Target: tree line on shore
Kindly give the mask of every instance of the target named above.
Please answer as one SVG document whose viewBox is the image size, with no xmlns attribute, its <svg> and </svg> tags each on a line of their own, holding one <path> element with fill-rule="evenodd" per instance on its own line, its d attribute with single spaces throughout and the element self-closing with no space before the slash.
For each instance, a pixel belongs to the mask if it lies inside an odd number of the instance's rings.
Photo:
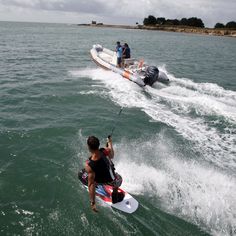
<svg viewBox="0 0 236 236">
<path fill-rule="evenodd" d="M 216 23 L 215 27 L 214 28 L 218 29 L 219 28 L 234 29 L 236 29 L 236 22 L 232 21 L 228 22 L 228 23 L 224 25 L 223 23 Z"/>
<path fill-rule="evenodd" d="M 144 18 L 143 23 L 146 26 L 154 26 L 158 25 L 171 26 L 187 26 L 194 27 L 205 28 L 205 26 L 202 20 L 202 19 L 196 17 L 186 18 L 182 18 L 181 20 L 177 19 L 167 19 L 163 17 L 156 17 L 152 15 L 150 15 L 146 18 Z M 236 22 L 232 21 L 230 21 L 225 25 L 221 23 L 217 23 L 214 28 L 236 28 Z"/>
</svg>

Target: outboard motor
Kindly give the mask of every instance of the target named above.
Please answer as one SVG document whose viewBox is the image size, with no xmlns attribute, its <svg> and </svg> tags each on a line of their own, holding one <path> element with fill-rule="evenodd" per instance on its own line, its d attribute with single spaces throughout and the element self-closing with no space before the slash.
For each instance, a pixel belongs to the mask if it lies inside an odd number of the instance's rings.
<svg viewBox="0 0 236 236">
<path fill-rule="evenodd" d="M 144 81 L 145 85 L 148 85 L 152 86 L 154 82 L 155 83 L 157 80 L 158 82 L 159 71 L 157 67 L 153 66 L 150 66 L 146 69 Z"/>
</svg>

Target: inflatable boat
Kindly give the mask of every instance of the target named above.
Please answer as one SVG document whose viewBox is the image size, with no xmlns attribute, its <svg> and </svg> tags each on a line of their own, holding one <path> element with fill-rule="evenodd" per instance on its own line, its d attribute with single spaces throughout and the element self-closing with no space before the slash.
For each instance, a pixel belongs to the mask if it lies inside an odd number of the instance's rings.
<svg viewBox="0 0 236 236">
<path fill-rule="evenodd" d="M 142 87 L 147 85 L 152 86 L 154 83 L 159 82 L 167 84 L 169 83 L 169 79 L 165 73 L 154 66 L 149 66 L 145 64 L 143 60 L 137 60 L 132 58 L 128 59 L 124 59 L 122 64 L 123 64 L 122 68 L 117 67 L 117 57 L 116 52 L 113 51 L 106 48 L 104 48 L 100 45 L 96 44 L 98 45 L 93 45 L 92 49 L 90 51 L 92 58 L 97 65 L 107 70 L 110 70 L 114 72 L 119 74 L 125 78 L 137 84 Z"/>
</svg>

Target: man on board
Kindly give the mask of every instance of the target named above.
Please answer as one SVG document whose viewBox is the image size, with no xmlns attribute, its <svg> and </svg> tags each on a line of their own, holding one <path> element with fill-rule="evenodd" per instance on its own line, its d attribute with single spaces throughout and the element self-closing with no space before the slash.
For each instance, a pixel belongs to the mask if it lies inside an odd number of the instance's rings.
<svg viewBox="0 0 236 236">
<path fill-rule="evenodd" d="M 97 212 L 95 201 L 95 196 L 96 188 L 95 190 L 97 184 L 107 184 L 113 186 L 112 201 L 114 203 L 118 202 L 123 200 L 124 196 L 119 193 L 118 190 L 122 183 L 122 177 L 115 172 L 114 164 L 111 162 L 114 157 L 114 153 L 111 136 L 107 139 L 107 148 L 99 148 L 100 144 L 99 139 L 94 136 L 90 136 L 87 141 L 88 148 L 91 154 L 90 158 L 86 161 L 85 168 L 88 180 L 88 187 L 90 200 L 90 204 L 93 211 Z"/>
</svg>

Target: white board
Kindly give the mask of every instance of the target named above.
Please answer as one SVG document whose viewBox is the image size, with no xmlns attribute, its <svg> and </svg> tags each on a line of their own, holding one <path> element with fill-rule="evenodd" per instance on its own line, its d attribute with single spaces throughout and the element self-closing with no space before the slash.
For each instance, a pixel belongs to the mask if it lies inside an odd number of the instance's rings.
<svg viewBox="0 0 236 236">
<path fill-rule="evenodd" d="M 108 185 L 98 185 L 96 189 L 96 197 L 100 199 L 105 203 L 112 207 L 129 214 L 134 213 L 138 208 L 139 204 L 137 200 L 133 198 L 130 194 L 120 188 L 117 190 L 124 193 L 125 195 L 124 199 L 120 202 L 113 204 L 112 201 L 111 195 L 113 190 L 112 186 Z M 88 187 L 84 185 L 86 188 L 88 191 Z"/>
</svg>

